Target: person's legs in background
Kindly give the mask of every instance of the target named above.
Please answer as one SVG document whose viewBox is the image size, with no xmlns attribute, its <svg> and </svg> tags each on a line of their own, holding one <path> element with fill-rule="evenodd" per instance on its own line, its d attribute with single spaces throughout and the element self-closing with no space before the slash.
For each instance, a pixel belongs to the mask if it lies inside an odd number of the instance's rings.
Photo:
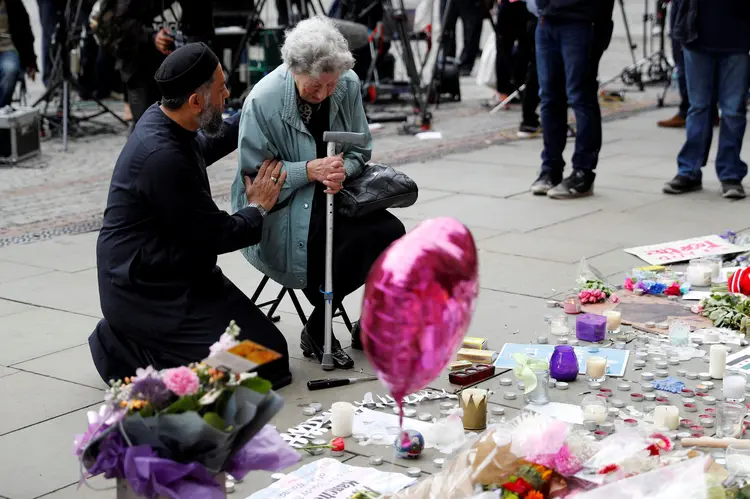
<svg viewBox="0 0 750 499">
<path fill-rule="evenodd" d="M 500 3 L 496 26 L 496 89 L 497 93 L 493 107 L 504 100 L 519 87 L 524 78 L 516 81 L 517 75 L 516 69 L 518 57 L 513 56 L 514 47 L 517 42 L 526 36 L 525 23 L 527 11 L 524 2 L 511 3 L 507 2 Z M 533 49 L 533 44 L 530 48 L 527 43 L 527 50 Z"/>
<path fill-rule="evenodd" d="M 49 53 L 49 49 L 52 37 L 55 31 L 57 23 L 58 13 L 54 0 L 37 0 L 42 31 L 42 79 L 45 85 L 47 85 L 51 68 L 51 57 Z"/>
<path fill-rule="evenodd" d="M 153 78 L 150 78 L 144 75 L 134 75 L 126 82 L 128 95 L 128 101 L 132 115 L 133 127 L 150 106 L 161 99 L 161 93 Z"/>
<path fill-rule="evenodd" d="M 461 75 L 466 76 L 470 75 L 479 52 L 479 48 L 483 23 L 483 13 L 479 4 L 478 0 L 453 0 L 454 4 L 458 4 L 460 9 L 459 14 L 462 20 L 464 45 L 459 60 Z"/>
<path fill-rule="evenodd" d="M 0 52 L 0 109 L 10 104 L 17 84 L 22 74 L 19 56 L 15 50 L 9 50 Z"/>
<path fill-rule="evenodd" d="M 531 192 L 536 195 L 546 195 L 548 191 L 559 184 L 562 180 L 565 163 L 563 153 L 567 138 L 567 108 L 565 67 L 560 42 L 560 24 L 548 21 L 538 25 L 536 31 L 536 58 L 538 79 L 540 90 L 542 131 L 543 135 L 544 148 L 541 155 L 542 163 L 540 175 L 531 186 Z"/>
<path fill-rule="evenodd" d="M 441 37 L 444 37 L 443 46 L 443 53 L 441 54 L 443 58 L 454 58 L 456 53 L 456 28 L 458 17 L 458 11 L 457 0 L 450 0 L 450 8 L 446 10 L 448 6 L 448 0 L 440 0 Z"/>
<path fill-rule="evenodd" d="M 748 87 L 748 71 L 750 67 L 748 54 L 720 55 L 718 62 L 718 98 L 721 115 L 720 131 L 716 164 L 717 174 L 722 185 L 722 193 L 725 198 L 734 199 L 740 199 L 745 197 L 745 193 L 741 183 L 748 171 L 747 164 L 741 159 L 740 154 L 746 127 L 746 107 Z"/>
<path fill-rule="evenodd" d="M 711 110 L 715 92 L 717 67 L 718 63 L 716 56 L 709 53 L 684 49 L 685 66 L 685 72 L 690 102 L 690 106 L 686 122 L 686 140 L 677 157 L 678 170 L 677 175 L 663 186 L 663 192 L 670 194 L 679 194 L 702 189 L 702 175 L 701 168 L 705 163 L 710 145 L 710 137 L 713 132 Z"/>
<path fill-rule="evenodd" d="M 548 196 L 554 199 L 566 199 L 587 196 L 593 194 L 594 171 L 597 165 L 602 138 L 601 119 L 596 82 L 596 71 L 599 59 L 606 48 L 598 30 L 590 24 L 581 22 L 566 22 L 559 25 L 559 43 L 564 65 L 566 92 L 569 104 L 575 114 L 576 130 L 575 151 L 572 158 L 573 173 L 548 192 Z"/>
<path fill-rule="evenodd" d="M 526 40 L 530 44 L 529 57 L 525 79 L 525 89 L 522 95 L 522 122 L 517 133 L 519 138 L 527 138 L 535 135 L 539 133 L 541 126 L 537 112 L 537 108 L 540 102 L 539 95 L 539 85 L 536 64 L 536 59 L 535 34 L 538 21 L 535 16 L 530 15 L 527 24 Z"/>
</svg>

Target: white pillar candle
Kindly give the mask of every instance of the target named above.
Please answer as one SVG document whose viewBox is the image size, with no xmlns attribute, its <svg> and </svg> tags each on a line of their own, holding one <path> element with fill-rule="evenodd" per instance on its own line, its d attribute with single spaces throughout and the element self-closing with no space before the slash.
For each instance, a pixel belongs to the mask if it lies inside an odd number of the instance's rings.
<svg viewBox="0 0 750 499">
<path fill-rule="evenodd" d="M 606 327 L 608 331 L 616 331 L 620 328 L 621 322 L 621 311 L 610 310 L 603 313 L 605 314 L 607 325 Z"/>
<path fill-rule="evenodd" d="M 331 405 L 331 424 L 332 422 L 331 432 L 334 437 L 348 437 L 352 435 L 353 429 L 354 406 L 347 402 L 337 402 Z"/>
<path fill-rule="evenodd" d="M 727 353 L 726 348 L 722 345 L 711 345 L 710 349 L 709 366 L 709 370 L 710 376 L 714 379 L 722 379 L 724 376 L 726 368 L 726 361 Z"/>
<path fill-rule="evenodd" d="M 746 378 L 744 374 L 739 372 L 730 372 L 725 373 L 723 381 L 723 394 L 726 399 L 742 400 L 745 398 Z"/>
<path fill-rule="evenodd" d="M 587 377 L 597 380 L 605 377 L 607 360 L 603 357 L 595 356 L 588 356 L 586 364 L 586 373 Z"/>
<path fill-rule="evenodd" d="M 584 420 L 591 420 L 595 421 L 599 424 L 605 421 L 607 417 L 607 409 L 606 405 L 597 405 L 593 404 L 591 405 L 587 405 L 583 407 L 583 416 Z"/>
<path fill-rule="evenodd" d="M 670 431 L 678 429 L 679 424 L 679 411 L 677 407 L 668 405 L 666 406 L 656 406 L 654 410 L 654 424 L 658 427 L 667 427 Z"/>
</svg>

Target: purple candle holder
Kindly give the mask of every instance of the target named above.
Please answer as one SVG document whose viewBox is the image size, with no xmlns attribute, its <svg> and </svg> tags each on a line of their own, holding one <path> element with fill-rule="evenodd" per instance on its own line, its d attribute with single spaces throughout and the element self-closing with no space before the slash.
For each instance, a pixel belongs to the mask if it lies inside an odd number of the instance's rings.
<svg viewBox="0 0 750 499">
<path fill-rule="evenodd" d="M 576 380 L 579 370 L 578 360 L 573 347 L 568 345 L 557 345 L 550 359 L 550 376 L 558 381 L 570 382 Z"/>
<path fill-rule="evenodd" d="M 590 342 L 599 342 L 604 340 L 606 336 L 606 317 L 601 315 L 589 314 L 579 314 L 576 318 L 576 337 L 580 340 Z"/>
</svg>

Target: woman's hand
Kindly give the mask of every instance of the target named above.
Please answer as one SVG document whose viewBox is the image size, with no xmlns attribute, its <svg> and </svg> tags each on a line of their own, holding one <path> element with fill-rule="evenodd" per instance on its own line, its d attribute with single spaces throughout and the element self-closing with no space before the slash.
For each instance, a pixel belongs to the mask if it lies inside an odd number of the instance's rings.
<svg viewBox="0 0 750 499">
<path fill-rule="evenodd" d="M 281 172 L 283 162 L 276 160 L 265 160 L 261 166 L 257 175 L 254 181 L 247 176 L 244 177 L 246 192 L 246 196 L 250 204 L 255 203 L 261 206 L 268 212 L 274 207 L 278 198 L 281 189 L 286 179 L 287 175 L 287 171 Z"/>
<path fill-rule="evenodd" d="M 343 153 L 335 156 L 322 158 L 310 161 L 307 165 L 307 170 L 308 178 L 312 181 L 316 181 L 322 183 L 327 187 L 326 193 L 335 194 L 340 190 L 346 177 L 346 173 L 344 168 Z"/>
</svg>

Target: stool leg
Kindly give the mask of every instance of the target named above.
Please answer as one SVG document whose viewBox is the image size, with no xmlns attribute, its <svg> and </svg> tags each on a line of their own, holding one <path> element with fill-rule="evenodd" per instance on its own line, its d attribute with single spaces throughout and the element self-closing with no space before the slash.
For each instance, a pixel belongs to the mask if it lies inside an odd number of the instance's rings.
<svg viewBox="0 0 750 499">
<path fill-rule="evenodd" d="M 351 334 L 353 328 L 352 324 L 342 304 L 339 308 L 339 313 L 343 320 L 345 324 L 345 325 Z"/>
<path fill-rule="evenodd" d="M 251 298 L 251 303 L 256 303 L 256 302 L 266 285 L 270 277 L 264 276 L 261 282 L 255 291 Z"/>
<path fill-rule="evenodd" d="M 271 304 L 271 307 L 268 312 L 267 316 L 271 321 L 275 323 L 280 321 L 280 315 L 273 316 L 276 310 L 280 304 L 287 290 L 286 288 L 282 288 L 277 297 Z"/>
<path fill-rule="evenodd" d="M 304 313 L 293 289 L 289 289 L 288 292 L 290 297 L 301 321 L 304 327 L 307 322 L 307 318 Z"/>
</svg>

